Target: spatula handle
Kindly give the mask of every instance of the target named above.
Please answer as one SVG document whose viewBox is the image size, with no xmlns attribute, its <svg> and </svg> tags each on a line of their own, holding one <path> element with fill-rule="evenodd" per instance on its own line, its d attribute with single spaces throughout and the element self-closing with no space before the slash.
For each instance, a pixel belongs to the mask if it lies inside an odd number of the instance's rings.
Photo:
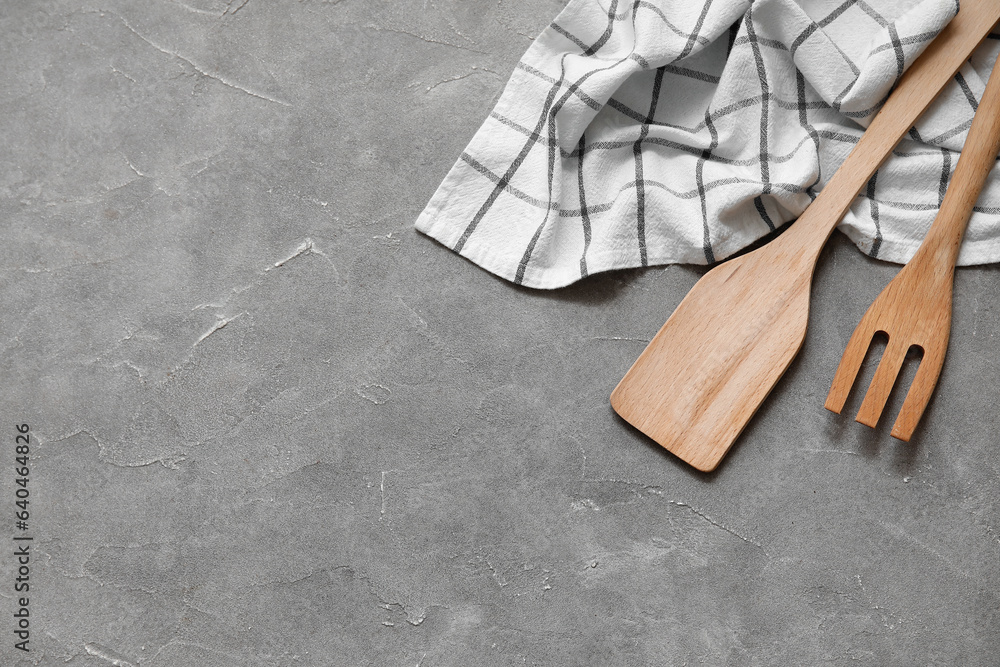
<svg viewBox="0 0 1000 667">
<path fill-rule="evenodd" d="M 845 161 L 787 234 L 792 236 L 786 241 L 800 243 L 806 261 L 814 261 L 832 232 L 849 209 L 860 191 L 914 123 L 914 109 L 922 115 L 948 80 L 953 77 L 976 45 L 982 41 L 996 21 L 996 9 L 992 2 L 963 2 L 959 12 L 902 77 L 893 92 Z"/>
</svg>

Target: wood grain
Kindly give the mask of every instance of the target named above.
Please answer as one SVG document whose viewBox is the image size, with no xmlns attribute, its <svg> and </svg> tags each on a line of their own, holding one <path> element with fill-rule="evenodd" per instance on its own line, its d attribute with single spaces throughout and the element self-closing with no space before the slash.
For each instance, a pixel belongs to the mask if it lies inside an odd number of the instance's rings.
<svg viewBox="0 0 1000 667">
<path fill-rule="evenodd" d="M 827 409 L 840 414 L 875 333 L 882 332 L 888 336 L 888 344 L 857 415 L 857 422 L 873 427 L 878 423 L 908 350 L 915 345 L 923 351 L 923 357 L 891 433 L 896 438 L 909 441 L 929 401 L 942 369 L 950 334 L 954 269 L 964 234 L 981 191 L 1000 151 L 1000 73 L 994 69 L 978 107 L 960 157 L 938 214 L 917 253 L 874 301 L 853 333 L 836 372 L 826 403 Z"/>
<path fill-rule="evenodd" d="M 618 415 L 698 470 L 711 471 L 717 466 L 802 346 L 807 326 L 810 284 L 819 252 L 861 188 L 1000 17 L 1000 3 L 996 0 L 963 0 L 960 12 L 909 69 L 857 145 L 810 206 L 781 236 L 755 251 L 715 266 L 693 287 L 614 390 L 610 401 Z"/>
</svg>

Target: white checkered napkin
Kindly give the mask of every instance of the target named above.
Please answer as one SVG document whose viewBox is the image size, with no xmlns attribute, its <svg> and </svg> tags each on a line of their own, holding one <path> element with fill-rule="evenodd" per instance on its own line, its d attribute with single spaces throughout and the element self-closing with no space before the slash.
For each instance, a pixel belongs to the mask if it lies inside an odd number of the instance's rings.
<svg viewBox="0 0 1000 667">
<path fill-rule="evenodd" d="M 532 45 L 514 71 L 500 100 L 416 222 L 417 228 L 499 276 L 532 287 L 555 288 L 604 270 L 670 263 L 710 263 L 726 257 L 800 214 L 845 158 L 897 79 L 956 12 L 957 0 L 573 0 Z M 864 190 L 840 227 L 871 256 L 902 262 L 911 257 L 935 215 L 1000 43 L 1000 34 L 984 44 Z M 1000 261 L 1000 180 L 990 181 L 967 233 L 960 264 Z"/>
</svg>

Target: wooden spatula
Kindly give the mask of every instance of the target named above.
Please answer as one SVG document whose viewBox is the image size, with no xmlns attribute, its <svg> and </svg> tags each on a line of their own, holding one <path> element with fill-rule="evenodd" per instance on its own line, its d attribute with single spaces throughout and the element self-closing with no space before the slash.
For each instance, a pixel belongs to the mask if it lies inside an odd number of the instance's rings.
<svg viewBox="0 0 1000 667">
<path fill-rule="evenodd" d="M 720 264 L 702 277 L 683 300 L 611 394 L 611 404 L 619 415 L 668 450 L 701 471 L 713 471 L 800 349 L 806 333 L 811 279 L 821 249 L 862 188 L 891 151 L 1000 18 L 1000 0 L 963 0 L 958 14 L 908 70 L 856 146 L 807 210 L 781 235 L 758 250 Z"/>
<path fill-rule="evenodd" d="M 908 442 L 929 401 L 943 365 L 950 333 L 954 269 L 964 234 L 977 200 L 1000 151 L 1000 69 L 996 64 L 977 109 L 958 162 L 937 216 L 916 254 L 876 298 L 854 331 L 839 365 L 826 401 L 826 409 L 841 413 L 875 332 L 884 332 L 888 337 L 888 343 L 857 416 L 857 421 L 873 428 L 878 423 L 909 348 L 916 346 L 924 354 L 891 432 L 892 436 Z"/>
</svg>

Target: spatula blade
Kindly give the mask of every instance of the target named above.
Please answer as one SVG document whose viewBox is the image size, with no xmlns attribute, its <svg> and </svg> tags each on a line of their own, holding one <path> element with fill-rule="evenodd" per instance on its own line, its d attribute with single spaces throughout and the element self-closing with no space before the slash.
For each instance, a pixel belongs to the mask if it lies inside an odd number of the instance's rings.
<svg viewBox="0 0 1000 667">
<path fill-rule="evenodd" d="M 721 264 L 703 276 L 676 309 L 611 394 L 611 405 L 622 418 L 693 467 L 706 472 L 715 469 L 800 349 L 807 329 L 811 268 L 780 257 L 780 243 L 773 242 L 755 251 Z"/>
</svg>

